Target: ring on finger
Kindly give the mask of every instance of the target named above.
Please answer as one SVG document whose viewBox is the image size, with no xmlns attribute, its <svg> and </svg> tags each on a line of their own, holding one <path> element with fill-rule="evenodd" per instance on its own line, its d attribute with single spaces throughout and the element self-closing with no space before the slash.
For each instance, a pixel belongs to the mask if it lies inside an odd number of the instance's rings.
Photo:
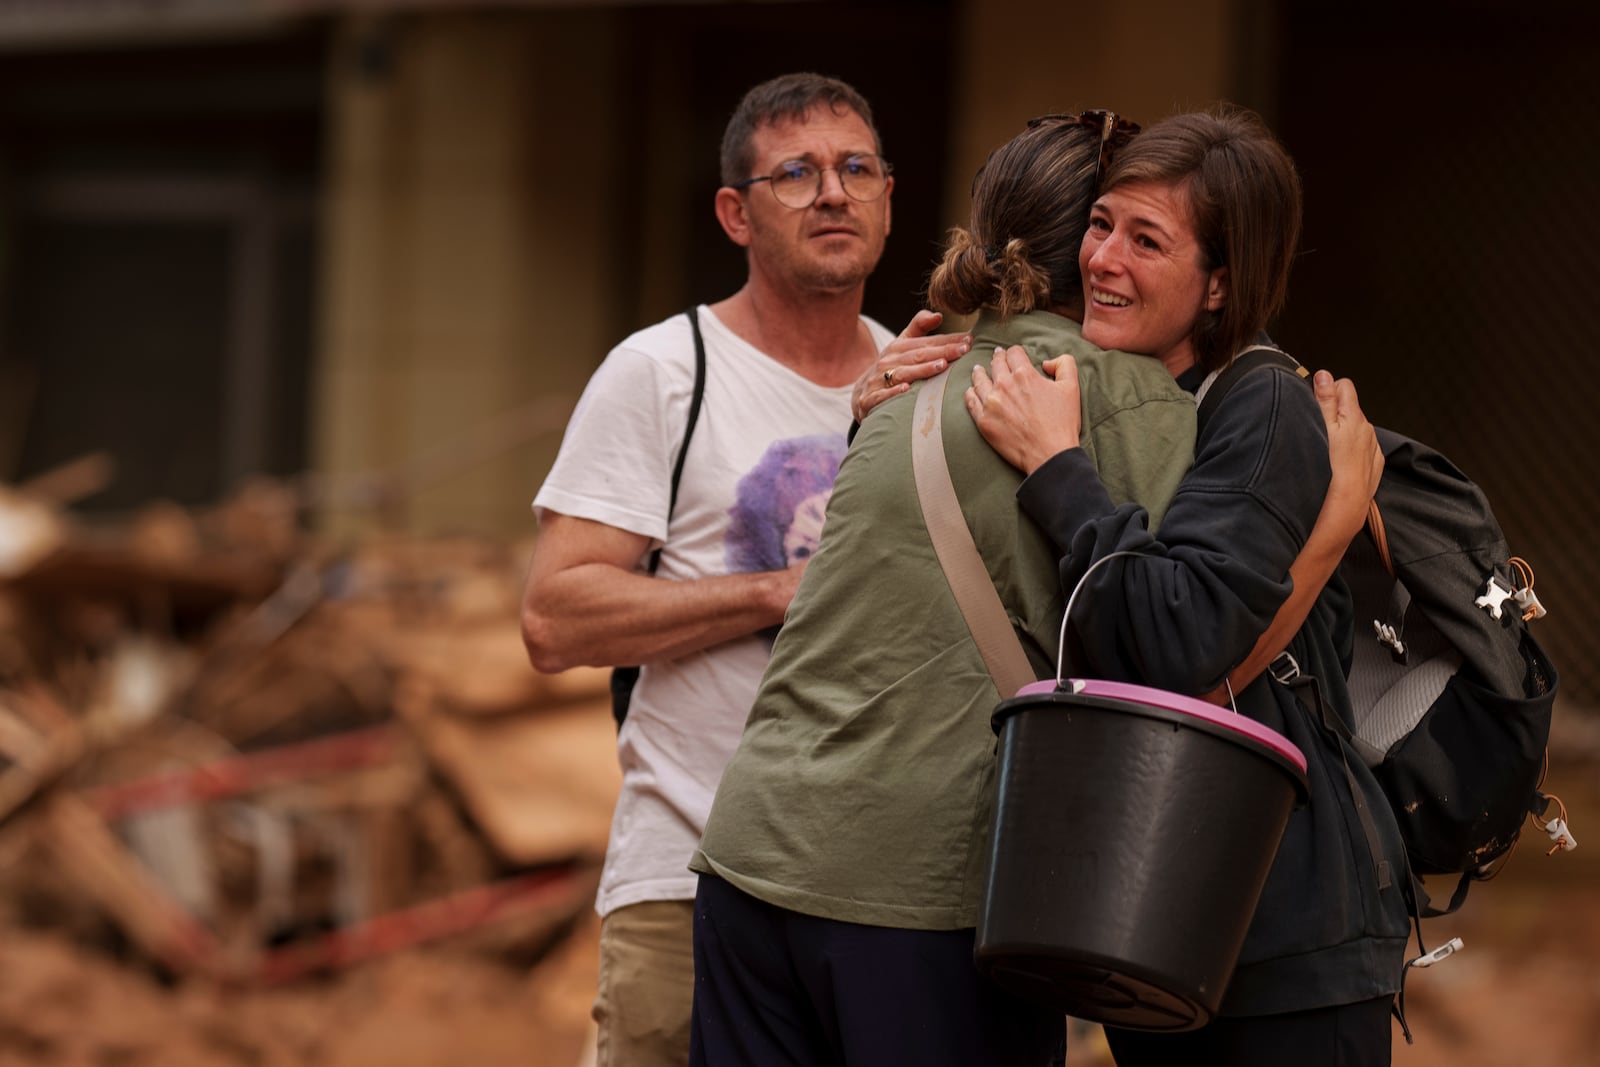
<svg viewBox="0 0 1600 1067">
<path fill-rule="evenodd" d="M 892 387 L 894 384 L 894 369 L 884 371 L 883 378 L 886 385 Z"/>
</svg>

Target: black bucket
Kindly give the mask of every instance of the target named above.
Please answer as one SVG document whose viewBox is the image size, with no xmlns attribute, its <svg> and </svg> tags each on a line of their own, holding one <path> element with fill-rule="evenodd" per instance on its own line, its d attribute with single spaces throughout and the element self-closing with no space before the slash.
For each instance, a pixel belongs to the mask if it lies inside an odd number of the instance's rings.
<svg viewBox="0 0 1600 1067">
<path fill-rule="evenodd" d="M 1096 681 L 1033 684 L 999 705 L 993 718 L 999 737 L 998 794 L 991 837 L 989 873 L 976 936 L 975 960 L 981 973 L 1019 995 L 1086 1020 L 1135 1029 L 1178 1032 L 1205 1025 L 1217 1012 L 1293 805 L 1306 795 L 1305 758 L 1290 741 L 1255 721 L 1200 701 L 1143 686 Z"/>
</svg>

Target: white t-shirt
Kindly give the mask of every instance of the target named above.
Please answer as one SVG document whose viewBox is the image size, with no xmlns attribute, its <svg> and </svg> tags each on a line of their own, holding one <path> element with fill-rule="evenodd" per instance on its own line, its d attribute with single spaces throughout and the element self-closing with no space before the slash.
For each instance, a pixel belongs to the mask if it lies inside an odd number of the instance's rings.
<svg viewBox="0 0 1600 1067">
<path fill-rule="evenodd" d="M 783 568 L 814 551 L 850 424 L 850 386 L 824 387 L 810 382 L 737 337 L 703 305 L 698 311 L 708 359 L 704 397 L 669 524 L 670 477 L 684 435 L 694 383 L 694 343 L 687 315 L 678 315 L 631 335 L 609 353 L 588 384 L 571 418 L 556 462 L 533 503 L 537 515 L 549 511 L 605 523 L 664 543 L 658 577 L 679 580 Z M 757 633 L 670 661 L 644 665 L 617 745 L 623 776 L 597 901 L 600 914 L 641 901 L 693 899 L 697 877 L 686 868 L 703 830 L 721 772 L 737 745 L 769 656 L 772 636 Z M 863 317 L 880 349 L 895 335 Z"/>
</svg>

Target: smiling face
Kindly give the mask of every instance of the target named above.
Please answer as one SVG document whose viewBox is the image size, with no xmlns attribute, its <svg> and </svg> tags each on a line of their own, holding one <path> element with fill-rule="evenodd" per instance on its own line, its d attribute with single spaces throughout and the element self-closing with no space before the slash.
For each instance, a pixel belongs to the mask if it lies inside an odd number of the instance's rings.
<svg viewBox="0 0 1600 1067">
<path fill-rule="evenodd" d="M 1197 319 L 1206 312 L 1221 309 L 1227 298 L 1227 268 L 1207 270 L 1194 228 L 1187 194 L 1182 185 L 1129 181 L 1108 190 L 1094 204 L 1078 258 L 1085 288 L 1084 337 L 1097 346 L 1157 356 L 1175 377 L 1197 360 L 1192 341 Z"/>
<path fill-rule="evenodd" d="M 809 207 L 795 210 L 780 203 L 767 182 L 759 182 L 741 191 L 719 190 L 720 216 L 731 239 L 748 248 L 752 274 L 780 288 L 839 293 L 862 285 L 881 257 L 890 227 L 891 177 L 882 196 L 864 203 L 846 195 L 834 169 L 824 170 L 819 195 Z M 785 161 L 804 160 L 820 168 L 835 168 L 851 156 L 878 152 L 870 127 L 852 110 L 839 111 L 822 103 L 808 111 L 803 120 L 785 120 L 758 127 L 753 134 L 754 161 L 751 176 L 771 175 Z M 725 194 L 737 197 L 738 201 L 725 200 Z"/>
</svg>

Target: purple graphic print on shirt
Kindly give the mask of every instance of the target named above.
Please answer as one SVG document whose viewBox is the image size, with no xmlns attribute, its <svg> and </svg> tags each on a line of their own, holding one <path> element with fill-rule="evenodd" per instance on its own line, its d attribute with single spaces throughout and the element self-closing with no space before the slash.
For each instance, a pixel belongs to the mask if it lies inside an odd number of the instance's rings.
<svg viewBox="0 0 1600 1067">
<path fill-rule="evenodd" d="M 736 502 L 729 512 L 730 521 L 725 536 L 725 556 L 730 572 L 775 571 L 809 558 L 818 545 L 825 509 L 847 445 L 844 434 L 822 434 L 773 442 L 760 460 L 738 483 Z"/>
</svg>

